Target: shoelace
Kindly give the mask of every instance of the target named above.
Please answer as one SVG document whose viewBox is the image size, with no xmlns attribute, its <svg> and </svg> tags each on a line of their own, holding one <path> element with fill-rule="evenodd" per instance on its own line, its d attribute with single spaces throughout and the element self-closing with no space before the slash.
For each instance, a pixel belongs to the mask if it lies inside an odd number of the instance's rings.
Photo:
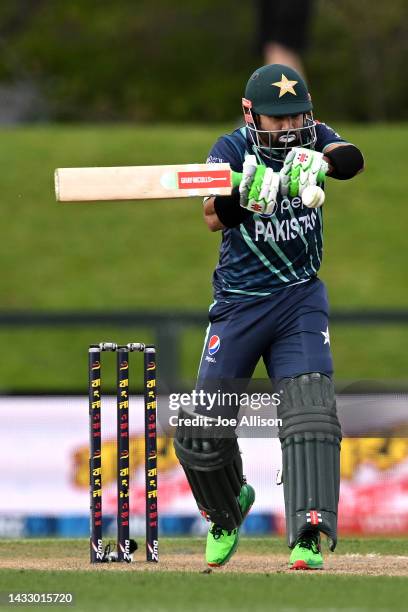
<svg viewBox="0 0 408 612">
<path fill-rule="evenodd" d="M 311 536 L 307 537 L 303 537 L 299 539 L 298 544 L 301 548 L 305 548 L 306 549 L 311 550 L 314 552 L 319 552 L 319 546 L 317 536 Z"/>
<path fill-rule="evenodd" d="M 224 531 L 227 531 L 227 534 L 228 536 L 232 534 L 232 531 L 229 531 L 225 530 L 220 526 L 214 524 L 211 530 L 211 534 L 212 534 L 214 539 L 217 540 L 222 536 Z"/>
</svg>

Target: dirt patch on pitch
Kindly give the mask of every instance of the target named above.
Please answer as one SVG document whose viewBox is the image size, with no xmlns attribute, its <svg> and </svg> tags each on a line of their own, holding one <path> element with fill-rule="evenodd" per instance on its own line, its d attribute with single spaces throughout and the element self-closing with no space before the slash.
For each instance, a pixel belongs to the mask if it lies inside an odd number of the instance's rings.
<svg viewBox="0 0 408 612">
<path fill-rule="evenodd" d="M 259 573 L 266 574 L 289 573 L 287 555 L 272 555 L 268 556 L 253 554 L 237 554 L 225 567 L 209 570 L 203 560 L 202 554 L 184 552 L 182 553 L 162 554 L 159 564 L 149 564 L 137 559 L 131 564 L 103 564 L 91 565 L 84 557 L 51 558 L 22 558 L 0 559 L 0 569 L 30 570 L 99 571 L 177 571 L 204 573 Z M 408 556 L 398 556 L 374 554 L 367 554 L 325 555 L 325 569 L 315 574 L 334 574 L 408 576 Z M 296 572 L 307 574 L 311 572 Z"/>
</svg>

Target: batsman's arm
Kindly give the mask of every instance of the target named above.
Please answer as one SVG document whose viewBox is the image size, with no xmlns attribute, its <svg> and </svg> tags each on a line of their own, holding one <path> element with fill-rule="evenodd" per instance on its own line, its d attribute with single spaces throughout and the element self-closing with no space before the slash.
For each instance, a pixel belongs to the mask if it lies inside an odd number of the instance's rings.
<svg viewBox="0 0 408 612">
<path fill-rule="evenodd" d="M 230 195 L 222 195 L 212 196 L 204 202 L 204 218 L 207 225 L 212 232 L 221 230 L 227 228 L 232 228 L 237 226 L 248 218 L 251 213 L 249 211 L 248 196 L 250 185 L 254 179 L 254 175 L 256 170 L 256 166 L 251 167 L 251 174 L 246 176 L 244 167 L 244 174 L 237 173 L 232 171 L 232 189 Z"/>
<path fill-rule="evenodd" d="M 232 228 L 239 225 L 254 213 L 248 208 L 248 197 L 244 198 L 238 187 L 232 189 L 231 195 L 210 197 L 204 203 L 204 219 L 210 231 L 214 232 L 228 228 Z"/>
<path fill-rule="evenodd" d="M 346 180 L 351 178 L 364 171 L 364 159 L 360 150 L 354 145 L 345 142 L 343 143 L 334 143 L 327 146 L 323 152 L 323 159 L 329 164 L 328 176 L 341 180 Z"/>
<path fill-rule="evenodd" d="M 209 197 L 204 201 L 203 210 L 204 216 L 204 220 L 208 228 L 212 232 L 214 232 L 222 230 L 226 228 L 221 222 L 215 210 L 214 204 L 215 202 L 215 197 Z"/>
<path fill-rule="evenodd" d="M 274 172 L 272 168 L 267 168 L 263 165 L 258 165 L 256 156 L 246 156 L 241 173 L 232 172 L 232 183 L 233 187 L 229 195 L 210 197 L 204 204 L 204 218 L 210 231 L 218 231 L 222 229 L 236 227 L 247 219 L 251 214 L 256 213 L 270 214 L 274 208 L 279 188 L 279 173 Z"/>
<path fill-rule="evenodd" d="M 231 188 L 230 194 L 224 195 L 214 195 L 204 198 L 203 206 L 204 220 L 209 230 L 212 232 L 223 230 L 238 225 L 244 217 L 246 212 L 240 205 L 240 194 L 239 187 L 242 181 L 243 177 L 242 173 L 231 170 L 230 174 Z"/>
</svg>

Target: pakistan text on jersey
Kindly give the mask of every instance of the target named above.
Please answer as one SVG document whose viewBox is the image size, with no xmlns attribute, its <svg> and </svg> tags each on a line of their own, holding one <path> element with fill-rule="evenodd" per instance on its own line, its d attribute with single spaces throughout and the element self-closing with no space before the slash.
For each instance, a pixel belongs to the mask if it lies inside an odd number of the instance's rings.
<svg viewBox="0 0 408 612">
<path fill-rule="evenodd" d="M 313 230 L 316 224 L 317 215 L 313 210 L 310 215 L 303 215 L 296 218 L 288 219 L 282 221 L 274 220 L 255 220 L 255 241 L 259 242 L 261 241 L 266 242 L 269 240 L 273 240 L 274 242 L 285 241 L 296 239 L 299 235 L 301 236 L 306 235 L 308 231 Z"/>
</svg>

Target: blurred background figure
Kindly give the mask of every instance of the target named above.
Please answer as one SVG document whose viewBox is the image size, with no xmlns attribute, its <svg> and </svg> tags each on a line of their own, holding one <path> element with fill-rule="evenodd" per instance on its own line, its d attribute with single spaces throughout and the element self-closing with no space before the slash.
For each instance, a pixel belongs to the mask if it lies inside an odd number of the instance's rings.
<svg viewBox="0 0 408 612">
<path fill-rule="evenodd" d="M 260 50 L 265 64 L 284 64 L 290 66 L 305 76 L 302 57 L 305 50 L 307 48 L 310 30 L 310 23 L 314 8 L 314 0 L 257 0 L 257 31 Z"/>
</svg>

